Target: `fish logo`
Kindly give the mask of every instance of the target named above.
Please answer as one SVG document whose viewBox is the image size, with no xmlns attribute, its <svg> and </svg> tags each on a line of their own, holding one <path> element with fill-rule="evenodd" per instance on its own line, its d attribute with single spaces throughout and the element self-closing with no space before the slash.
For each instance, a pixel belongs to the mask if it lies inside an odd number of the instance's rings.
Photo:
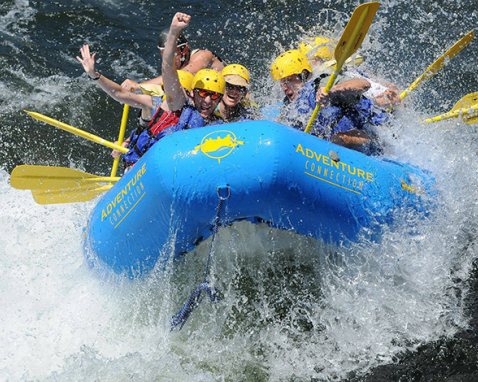
<svg viewBox="0 0 478 382">
<path fill-rule="evenodd" d="M 237 139 L 236 135 L 233 132 L 225 130 L 220 130 L 211 133 L 207 135 L 202 139 L 201 143 L 194 148 L 193 153 L 194 155 L 200 151 L 204 153 L 208 157 L 213 159 L 217 159 L 220 165 L 220 160 L 226 157 L 232 153 L 237 146 L 245 144 L 244 142 Z"/>
</svg>

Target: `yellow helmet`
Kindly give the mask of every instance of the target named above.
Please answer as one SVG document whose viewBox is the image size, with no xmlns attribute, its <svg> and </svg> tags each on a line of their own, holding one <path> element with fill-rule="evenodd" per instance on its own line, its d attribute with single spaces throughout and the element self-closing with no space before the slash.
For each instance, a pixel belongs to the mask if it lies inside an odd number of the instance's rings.
<svg viewBox="0 0 478 382">
<path fill-rule="evenodd" d="M 334 44 L 332 40 L 326 37 L 322 36 L 316 36 L 313 40 L 309 40 L 303 41 L 299 44 L 299 50 L 305 55 L 311 57 L 315 57 L 325 61 L 330 60 L 334 58 L 334 53 L 333 46 Z"/>
<path fill-rule="evenodd" d="M 274 80 L 279 80 L 290 76 L 296 74 L 301 74 L 305 70 L 312 73 L 312 68 L 306 56 L 300 51 L 296 49 L 287 51 L 278 56 L 271 64 L 271 75 Z"/>
<path fill-rule="evenodd" d="M 203 89 L 219 93 L 224 95 L 225 85 L 225 81 L 222 74 L 212 69 L 200 69 L 195 75 L 192 82 L 192 89 Z"/>
<path fill-rule="evenodd" d="M 223 68 L 222 72 L 221 72 L 226 82 L 235 85 L 244 87 L 248 87 L 250 82 L 250 74 L 247 68 L 242 65 L 238 64 L 230 64 Z"/>
<path fill-rule="evenodd" d="M 179 81 L 182 87 L 189 92 L 193 89 L 192 85 L 194 77 L 195 76 L 191 73 L 185 70 L 177 70 Z"/>
</svg>

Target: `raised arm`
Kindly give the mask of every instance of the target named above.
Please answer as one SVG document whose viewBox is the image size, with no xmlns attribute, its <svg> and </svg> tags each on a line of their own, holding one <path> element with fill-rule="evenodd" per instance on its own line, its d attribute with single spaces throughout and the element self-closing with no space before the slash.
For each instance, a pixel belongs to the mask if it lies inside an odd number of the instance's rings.
<svg viewBox="0 0 478 382">
<path fill-rule="evenodd" d="M 96 53 L 91 54 L 88 45 L 86 44 L 80 48 L 81 57 L 76 57 L 83 67 L 88 76 L 95 81 L 97 85 L 111 97 L 121 103 L 125 103 L 133 107 L 142 108 L 152 108 L 152 100 L 151 96 L 140 94 L 135 94 L 123 88 L 118 84 L 102 75 L 102 74 L 95 70 L 95 59 Z"/>
<path fill-rule="evenodd" d="M 163 85 L 162 75 L 158 76 L 158 77 L 143 81 L 143 82 L 139 83 L 135 81 L 128 79 L 124 80 L 121 84 L 121 87 L 131 92 L 132 92 L 136 91 L 140 89 L 140 85 L 147 84 Z"/>
<path fill-rule="evenodd" d="M 187 101 L 185 94 L 180 84 L 174 60 L 178 38 L 182 30 L 186 28 L 189 24 L 191 16 L 179 12 L 174 15 L 166 41 L 163 55 L 162 70 L 164 89 L 166 96 L 167 103 L 171 111 L 176 111 L 181 109 Z"/>
</svg>

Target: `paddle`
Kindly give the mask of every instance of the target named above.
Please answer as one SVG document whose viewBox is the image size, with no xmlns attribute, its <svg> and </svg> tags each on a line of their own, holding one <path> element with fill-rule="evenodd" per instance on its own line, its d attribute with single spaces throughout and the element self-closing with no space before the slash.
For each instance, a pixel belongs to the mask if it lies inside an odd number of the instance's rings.
<svg viewBox="0 0 478 382">
<path fill-rule="evenodd" d="M 62 167 L 39 166 L 35 165 L 22 165 L 15 167 L 11 175 L 10 180 L 12 187 L 19 189 L 27 189 L 31 190 L 35 201 L 40 204 L 68 203 L 73 202 L 82 202 L 90 200 L 94 198 L 108 190 L 113 186 L 111 182 L 115 182 L 121 178 L 116 176 L 120 158 L 118 156 L 114 161 L 110 177 L 99 176 L 68 168 Z M 74 127 L 35 112 L 25 111 L 31 116 L 36 119 L 47 123 L 92 141 L 124 153 L 128 151 L 126 147 L 121 146 L 125 133 L 129 109 L 129 105 L 124 105 L 123 112 L 118 141 L 117 145 L 94 135 L 83 131 Z"/>
<path fill-rule="evenodd" d="M 35 201 L 40 204 L 52 204 L 78 202 L 83 202 L 88 201 L 98 196 L 108 190 L 114 185 L 110 184 L 119 180 L 119 177 L 103 177 L 64 167 L 39 166 L 35 165 L 21 165 L 14 168 L 11 174 L 10 183 L 14 188 L 23 190 L 27 189 L 31 190 Z"/>
<path fill-rule="evenodd" d="M 125 104 L 124 104 L 121 122 L 120 127 L 119 135 L 118 139 L 117 144 L 121 146 L 123 142 L 128 118 L 129 110 L 129 105 Z M 111 177 L 115 177 L 118 169 L 120 159 L 119 155 L 116 159 L 115 157 L 113 164 L 111 173 Z"/>
<path fill-rule="evenodd" d="M 44 191 L 53 190 L 71 189 L 85 187 L 97 187 L 106 183 L 119 181 L 120 177 L 104 177 L 95 175 L 78 170 L 64 167 L 43 166 L 35 165 L 19 165 L 13 169 L 10 179 L 11 186 L 17 189 L 42 190 Z"/>
<path fill-rule="evenodd" d="M 449 112 L 430 118 L 426 118 L 425 122 L 431 123 L 458 117 L 462 116 L 463 121 L 468 124 L 473 124 L 478 123 L 478 92 L 470 93 L 465 96 L 459 100 Z"/>
<path fill-rule="evenodd" d="M 334 83 L 345 62 L 361 45 L 366 35 L 380 4 L 377 2 L 372 2 L 370 3 L 362 4 L 355 9 L 335 49 L 334 56 L 337 63 L 331 76 L 324 90 L 324 94 L 328 94 Z M 305 132 L 310 133 L 313 124 L 320 110 L 320 105 L 317 103 L 306 127 Z"/>
<path fill-rule="evenodd" d="M 25 112 L 33 118 L 37 120 L 41 121 L 53 126 L 69 132 L 73 134 L 84 138 L 91 141 L 99 144 L 119 151 L 122 153 L 127 153 L 128 149 L 122 146 L 106 140 L 102 138 L 82 130 L 39 113 L 25 110 Z"/>
<path fill-rule="evenodd" d="M 430 78 L 435 74 L 451 59 L 455 56 L 462 50 L 471 42 L 474 37 L 474 31 L 470 31 L 458 41 L 441 56 L 426 69 L 424 73 L 419 76 L 411 85 L 400 94 L 400 100 L 402 100 L 423 81 Z"/>
<path fill-rule="evenodd" d="M 39 204 L 57 204 L 64 203 L 85 202 L 90 200 L 110 189 L 114 185 L 110 184 L 98 187 L 99 186 L 93 184 L 92 186 L 88 187 L 84 186 L 71 189 L 65 188 L 66 189 L 46 190 L 32 190 L 32 195 L 35 201 Z"/>
</svg>

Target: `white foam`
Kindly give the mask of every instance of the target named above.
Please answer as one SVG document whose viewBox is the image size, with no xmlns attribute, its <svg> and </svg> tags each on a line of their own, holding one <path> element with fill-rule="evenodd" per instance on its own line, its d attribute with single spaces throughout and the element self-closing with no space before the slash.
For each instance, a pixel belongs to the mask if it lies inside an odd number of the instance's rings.
<svg viewBox="0 0 478 382">
<path fill-rule="evenodd" d="M 36 10 L 30 6 L 28 0 L 15 0 L 13 6 L 8 5 L 8 12 L 2 16 L 0 16 L 0 31 L 12 37 L 17 37 L 21 34 L 24 38 L 28 38 L 28 30 L 22 26 L 22 23 L 33 20 L 33 18 L 36 14 Z"/>
</svg>

